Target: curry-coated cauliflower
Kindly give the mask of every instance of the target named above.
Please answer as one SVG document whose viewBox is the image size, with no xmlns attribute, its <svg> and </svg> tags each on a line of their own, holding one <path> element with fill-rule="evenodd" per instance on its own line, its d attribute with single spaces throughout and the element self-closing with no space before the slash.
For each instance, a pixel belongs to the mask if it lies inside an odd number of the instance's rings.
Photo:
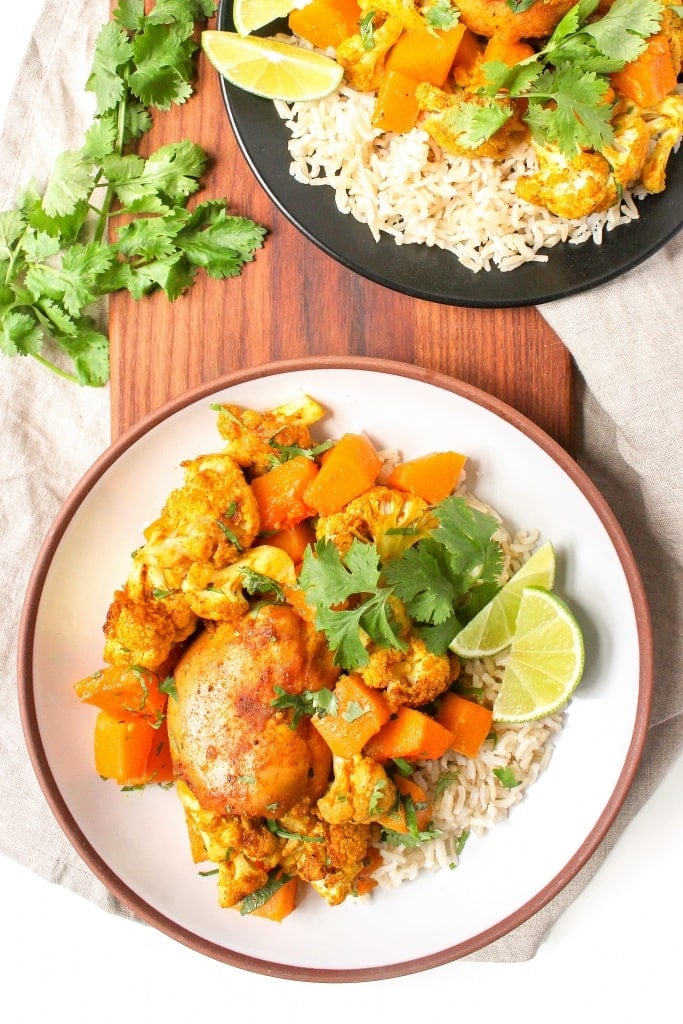
<svg viewBox="0 0 683 1024">
<path fill-rule="evenodd" d="M 316 528 L 317 539 L 326 539 L 332 542 L 342 555 L 348 551 L 355 539 L 375 543 L 381 561 L 384 562 L 401 554 L 407 549 L 428 535 L 437 526 L 437 521 L 429 510 L 428 504 L 418 496 L 379 485 L 370 489 L 348 503 L 342 512 L 319 517 Z"/>
<path fill-rule="evenodd" d="M 430 652 L 420 637 L 410 637 L 407 651 L 403 652 L 397 649 L 377 648 L 369 651 L 369 663 L 358 671 L 367 686 L 384 691 L 387 701 L 394 710 L 402 705 L 417 707 L 430 702 L 446 690 L 458 676 L 459 664 L 445 655 L 438 655 Z"/>
<path fill-rule="evenodd" d="M 324 416 L 324 408 L 308 396 L 304 395 L 300 398 L 266 412 L 244 409 L 234 405 L 224 405 L 219 408 L 217 426 L 220 434 L 227 442 L 225 453 L 253 475 L 262 475 L 271 469 L 281 447 L 295 446 L 306 449 L 314 445 L 308 428 Z"/>
<path fill-rule="evenodd" d="M 282 599 L 286 588 L 293 588 L 297 582 L 294 564 L 290 556 L 280 549 L 269 545 L 262 545 L 251 549 L 231 564 L 219 570 L 206 563 L 197 563 L 191 566 L 182 585 L 183 595 L 192 611 L 200 618 L 215 621 L 232 621 L 241 618 L 249 609 L 249 595 L 278 596 Z M 275 585 L 269 590 L 270 581 Z"/>
<path fill-rule="evenodd" d="M 333 761 L 334 773 L 334 780 L 323 797 L 319 799 L 317 806 L 322 817 L 331 824 L 341 824 L 346 822 L 369 823 L 394 806 L 397 798 L 397 790 L 384 769 L 378 762 L 360 755 L 355 755 L 351 758 L 334 757 Z"/>
</svg>

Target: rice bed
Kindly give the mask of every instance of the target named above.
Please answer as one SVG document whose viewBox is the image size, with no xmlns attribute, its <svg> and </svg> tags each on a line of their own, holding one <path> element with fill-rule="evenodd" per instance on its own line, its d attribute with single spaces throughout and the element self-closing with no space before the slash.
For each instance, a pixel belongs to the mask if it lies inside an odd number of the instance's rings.
<svg viewBox="0 0 683 1024">
<path fill-rule="evenodd" d="M 535 172 L 537 165 L 532 145 L 521 142 L 505 160 L 472 159 L 447 155 L 419 126 L 404 135 L 382 132 L 371 124 L 375 96 L 342 86 L 338 91 L 318 101 L 289 104 L 279 101 L 274 105 L 289 130 L 290 173 L 298 182 L 333 187 L 338 210 L 366 224 L 377 242 L 383 233 L 392 236 L 397 244 L 425 244 L 449 251 L 473 273 L 494 268 L 508 272 L 527 262 L 547 262 L 548 256 L 538 250 L 561 243 L 580 244 L 589 240 L 600 245 L 604 232 L 639 218 L 633 192 L 625 191 L 620 204 L 606 211 L 575 220 L 566 220 L 515 196 L 515 182 L 521 175 Z"/>
</svg>

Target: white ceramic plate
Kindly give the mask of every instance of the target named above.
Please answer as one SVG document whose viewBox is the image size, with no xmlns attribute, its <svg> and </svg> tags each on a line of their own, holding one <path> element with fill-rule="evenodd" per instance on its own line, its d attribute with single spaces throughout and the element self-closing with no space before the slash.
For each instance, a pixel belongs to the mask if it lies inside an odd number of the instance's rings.
<svg viewBox="0 0 683 1024">
<path fill-rule="evenodd" d="M 585 475 L 562 449 L 520 414 L 468 385 L 412 367 L 372 360 L 309 359 L 238 372 L 176 400 L 130 432 L 101 457 L 70 496 L 47 537 L 32 576 L 22 622 L 19 676 L 23 721 L 32 762 L 52 810 L 80 855 L 116 896 L 148 922 L 206 955 L 258 972 L 309 980 L 356 980 L 394 976 L 438 965 L 476 950 L 528 919 L 565 886 L 602 840 L 631 783 L 644 742 L 652 687 L 651 640 L 645 599 L 633 557 L 610 510 Z M 537 528 L 556 545 L 559 561 L 558 592 L 568 600 L 585 630 L 586 669 L 548 768 L 509 817 L 480 839 L 470 838 L 457 870 L 427 874 L 393 892 L 379 891 L 370 899 L 330 908 L 311 889 L 296 912 L 281 926 L 217 907 L 215 879 L 202 877 L 191 860 L 181 807 L 174 793 L 157 788 L 126 794 L 95 776 L 92 760 L 94 709 L 78 704 L 71 685 L 101 665 L 102 624 L 113 593 L 126 577 L 130 553 L 140 543 L 143 527 L 156 516 L 168 492 L 181 481 L 180 461 L 221 447 L 210 402 L 223 401 L 263 409 L 308 392 L 332 412 L 317 429 L 321 437 L 365 430 L 377 446 L 397 447 L 406 458 L 449 447 L 468 453 L 468 484 L 515 528 Z"/>
</svg>

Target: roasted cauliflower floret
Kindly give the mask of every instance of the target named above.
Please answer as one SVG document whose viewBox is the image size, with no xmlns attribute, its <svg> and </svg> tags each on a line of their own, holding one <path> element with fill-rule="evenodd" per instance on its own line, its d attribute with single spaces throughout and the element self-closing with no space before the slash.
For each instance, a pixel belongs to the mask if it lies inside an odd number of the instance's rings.
<svg viewBox="0 0 683 1024">
<path fill-rule="evenodd" d="M 229 859 L 218 863 L 218 872 L 217 885 L 219 905 L 223 908 L 229 908 L 233 907 L 245 898 L 264 886 L 268 881 L 268 872 L 259 865 L 253 863 L 243 853 L 235 853 Z"/>
<path fill-rule="evenodd" d="M 429 651 L 421 638 L 413 637 L 409 641 L 407 653 L 396 649 L 376 648 L 369 653 L 369 664 L 358 670 L 366 686 L 384 691 L 387 700 L 393 709 L 403 705 L 418 707 L 430 702 L 446 690 L 457 677 L 459 670 L 459 663 L 445 655 L 438 655 Z"/>
<path fill-rule="evenodd" d="M 284 843 L 281 860 L 283 869 L 290 875 L 296 875 L 307 882 L 331 905 L 338 905 L 351 895 L 358 895 L 359 878 L 368 872 L 366 862 L 370 843 L 374 835 L 373 826 L 353 823 L 331 824 L 325 822 L 301 806 L 277 823 L 292 837 Z"/>
<path fill-rule="evenodd" d="M 131 597 L 126 584 L 122 589 L 117 590 L 108 610 L 104 628 L 105 639 L 103 653 L 104 660 L 113 665 L 136 664 L 149 669 L 154 669 L 166 662 L 176 647 L 190 636 L 195 631 L 197 619 L 181 595 L 171 593 L 165 596 Z"/>
<path fill-rule="evenodd" d="M 266 412 L 259 412 L 232 405 L 220 406 L 217 425 L 220 434 L 227 442 L 225 451 L 235 462 L 255 475 L 261 475 L 271 469 L 279 447 L 296 446 L 309 449 L 313 442 L 308 428 L 324 416 L 324 409 L 307 395 Z"/>
<path fill-rule="evenodd" d="M 417 496 L 382 486 L 376 486 L 350 502 L 342 512 L 319 518 L 316 528 L 317 539 L 329 539 L 342 554 L 346 553 L 355 539 L 367 542 L 374 542 L 383 562 L 398 555 L 427 535 L 438 524 L 426 502 Z"/>
<path fill-rule="evenodd" d="M 421 82 L 416 89 L 416 99 L 421 110 L 431 112 L 419 125 L 425 131 L 440 145 L 443 150 L 453 155 L 496 159 L 505 156 L 513 136 L 526 134 L 526 128 L 519 117 L 513 104 L 500 101 L 499 106 L 509 110 L 511 116 L 490 138 L 477 146 L 467 145 L 463 140 L 461 130 L 454 126 L 454 118 L 459 108 L 465 104 L 487 106 L 488 100 L 473 93 L 463 91 L 448 93 L 427 82 Z"/>
<path fill-rule="evenodd" d="M 428 24 L 424 18 L 419 5 L 413 0 L 380 0 L 376 3 L 371 0 L 364 0 L 359 4 L 362 14 L 366 15 L 369 11 L 399 20 L 405 30 L 411 29 L 415 30 L 424 29 Z"/>
<path fill-rule="evenodd" d="M 374 30 L 374 44 L 371 49 L 366 49 L 360 34 L 353 35 L 343 41 L 336 49 L 336 60 L 343 66 L 347 83 L 353 88 L 362 92 L 371 92 L 377 88 L 384 66 L 386 56 L 403 31 L 404 26 L 399 18 L 390 16 Z"/>
<path fill-rule="evenodd" d="M 630 103 L 614 120 L 614 145 L 605 147 L 601 154 L 591 151 L 580 152 L 573 158 L 568 158 L 557 149 L 534 144 L 539 166 L 537 173 L 520 178 L 516 185 L 516 194 L 528 202 L 544 206 L 558 216 L 574 219 L 608 209 L 618 202 L 622 189 L 632 186 L 640 177 L 647 160 L 652 132 L 647 123 Z"/>
<path fill-rule="evenodd" d="M 196 615 L 203 619 L 217 621 L 237 620 L 249 610 L 249 595 L 284 599 L 285 588 L 294 587 L 296 583 L 296 574 L 293 560 L 281 549 L 266 544 L 252 549 L 228 566 L 218 570 L 206 562 L 192 565 L 182 585 L 183 594 L 189 606 Z M 273 581 L 273 587 L 269 588 L 269 581 Z"/>
<path fill-rule="evenodd" d="M 641 182 L 648 192 L 657 193 L 664 191 L 666 184 L 666 167 L 673 148 L 677 145 L 683 132 L 683 95 L 673 94 L 665 98 L 656 109 L 656 114 L 653 118 L 646 116 L 646 122 L 652 143 L 641 172 Z"/>
<path fill-rule="evenodd" d="M 368 823 L 389 810 L 397 800 L 397 790 L 384 769 L 377 761 L 359 755 L 349 758 L 333 757 L 334 780 L 326 793 L 319 800 L 317 806 L 322 817 L 331 824 L 342 824 L 347 822 Z"/>
<path fill-rule="evenodd" d="M 236 560 L 240 553 L 250 546 L 258 534 L 260 525 L 257 501 L 240 467 L 231 456 L 224 454 L 210 454 L 183 463 L 185 477 L 183 485 L 171 492 L 159 518 L 145 530 L 147 556 L 163 569 L 170 585 L 180 586 L 191 564 L 197 562 L 204 562 L 220 568 Z"/>
</svg>

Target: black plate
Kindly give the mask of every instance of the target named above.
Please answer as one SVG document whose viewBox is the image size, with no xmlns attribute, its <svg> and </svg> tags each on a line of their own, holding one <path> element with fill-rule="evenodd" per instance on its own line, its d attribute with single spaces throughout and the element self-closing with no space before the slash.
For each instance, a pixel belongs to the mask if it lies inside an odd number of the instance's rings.
<svg viewBox="0 0 683 1024">
<path fill-rule="evenodd" d="M 339 263 L 368 279 L 408 295 L 445 304 L 484 308 L 534 305 L 584 291 L 606 282 L 631 269 L 661 248 L 683 225 L 683 156 L 671 158 L 666 192 L 648 197 L 639 206 L 641 219 L 605 234 L 601 246 L 588 242 L 578 246 L 562 244 L 548 250 L 549 260 L 547 264 L 529 263 L 505 274 L 496 269 L 475 274 L 463 267 L 451 253 L 424 245 L 397 245 L 389 235 L 375 242 L 367 226 L 336 210 L 333 190 L 327 186 L 314 187 L 296 182 L 289 173 L 288 130 L 276 112 L 273 103 L 232 87 L 221 77 L 221 86 L 226 108 L 239 145 L 259 183 L 283 214 L 311 241 Z M 222 0 L 218 13 L 218 29 L 233 31 L 232 0 Z M 262 34 L 274 34 L 274 25 Z"/>
</svg>

